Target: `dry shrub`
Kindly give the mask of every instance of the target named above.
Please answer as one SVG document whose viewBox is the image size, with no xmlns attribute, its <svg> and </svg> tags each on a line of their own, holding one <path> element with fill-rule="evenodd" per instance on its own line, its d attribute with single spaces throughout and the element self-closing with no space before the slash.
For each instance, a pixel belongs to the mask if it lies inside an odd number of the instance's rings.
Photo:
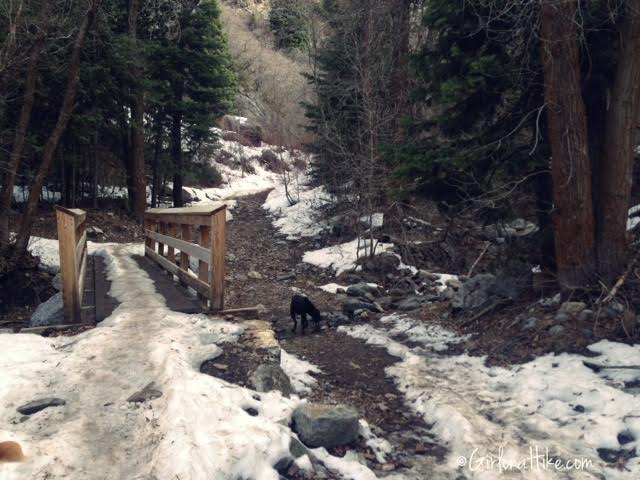
<svg viewBox="0 0 640 480">
<path fill-rule="evenodd" d="M 264 32 L 257 33 L 250 30 L 249 23 L 250 12 L 222 4 L 222 12 L 225 29 L 238 74 L 241 90 L 237 104 L 239 113 L 251 119 L 263 127 L 263 141 L 276 145 L 285 145 L 289 148 L 299 146 L 310 139 L 304 128 L 306 120 L 301 103 L 312 101 L 312 90 L 303 76 L 310 69 L 302 57 L 295 59 L 279 51 L 274 50 L 272 38 Z"/>
</svg>

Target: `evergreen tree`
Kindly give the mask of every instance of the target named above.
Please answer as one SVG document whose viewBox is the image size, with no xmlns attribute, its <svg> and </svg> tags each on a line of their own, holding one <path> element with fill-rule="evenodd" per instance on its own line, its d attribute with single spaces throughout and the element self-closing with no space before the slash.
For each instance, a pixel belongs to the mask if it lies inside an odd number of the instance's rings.
<svg viewBox="0 0 640 480">
<path fill-rule="evenodd" d="M 273 0 L 271 4 L 269 15 L 269 22 L 271 30 L 274 34 L 276 47 L 281 49 L 290 50 L 297 49 L 302 50 L 307 48 L 309 40 L 308 9 L 306 1 L 297 0 Z"/>
<path fill-rule="evenodd" d="M 155 109 L 168 117 L 174 187 L 173 192 L 175 206 L 182 206 L 182 179 L 186 168 L 184 146 L 187 146 L 187 162 L 195 157 L 199 150 L 215 140 L 212 130 L 216 119 L 231 108 L 235 90 L 235 77 L 220 18 L 220 12 L 217 0 L 206 0 L 198 3 L 194 8 L 183 8 L 179 15 L 180 33 L 176 38 L 162 37 L 152 53 L 153 76 L 158 80 L 155 96 Z M 165 122 L 161 115 L 156 115 L 156 121 Z"/>
<path fill-rule="evenodd" d="M 425 5 L 423 27 L 427 34 L 421 47 L 413 56 L 412 61 L 415 88 L 412 95 L 414 114 L 405 124 L 408 134 L 407 141 L 400 149 L 399 175 L 411 181 L 412 187 L 437 198 L 454 199 L 483 192 L 498 176 L 506 179 L 543 168 L 548 154 L 546 143 L 537 141 L 543 131 L 540 127 L 540 111 L 542 107 L 542 82 L 537 50 L 529 44 L 534 25 L 523 25 L 519 28 L 507 18 L 492 19 L 489 10 L 482 7 L 479 2 L 467 3 L 442 0 L 428 0 Z"/>
</svg>

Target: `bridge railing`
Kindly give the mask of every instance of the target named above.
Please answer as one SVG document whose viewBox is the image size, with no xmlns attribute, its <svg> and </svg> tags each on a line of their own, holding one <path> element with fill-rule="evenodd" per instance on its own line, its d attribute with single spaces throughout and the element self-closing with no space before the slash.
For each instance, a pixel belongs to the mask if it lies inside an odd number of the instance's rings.
<svg viewBox="0 0 640 480">
<path fill-rule="evenodd" d="M 224 309 L 224 289 L 226 238 L 226 206 L 223 202 L 203 207 L 175 208 L 159 208 L 147 210 L 145 214 L 145 255 L 156 263 L 170 274 L 177 276 L 181 284 L 193 288 L 202 302 L 206 305 L 208 301 L 210 310 L 218 311 Z M 198 260 L 197 274 L 190 270 L 190 257 Z M 177 259 L 176 250 L 180 251 L 179 262 Z"/>
<path fill-rule="evenodd" d="M 82 323 L 81 308 L 83 298 L 84 282 L 87 265 L 87 255 L 86 211 L 78 209 L 72 209 L 56 206 L 56 214 L 59 248 L 65 323 Z"/>
</svg>

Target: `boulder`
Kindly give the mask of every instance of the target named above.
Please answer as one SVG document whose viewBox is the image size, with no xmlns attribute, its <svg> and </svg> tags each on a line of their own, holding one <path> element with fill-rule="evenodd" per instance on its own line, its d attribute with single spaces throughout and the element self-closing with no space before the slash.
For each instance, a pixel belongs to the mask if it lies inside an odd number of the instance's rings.
<svg viewBox="0 0 640 480">
<path fill-rule="evenodd" d="M 376 285 L 370 284 L 363 282 L 348 286 L 346 290 L 346 295 L 353 297 L 366 297 L 371 294 L 374 297 L 380 297 L 380 288 Z"/>
<path fill-rule="evenodd" d="M 417 309 L 421 307 L 427 300 L 424 296 L 413 295 L 393 302 L 392 307 L 397 310 L 404 311 L 408 311 Z"/>
<path fill-rule="evenodd" d="M 364 260 L 362 266 L 364 271 L 375 273 L 386 274 L 394 272 L 399 268 L 401 261 L 394 253 L 385 252 L 375 256 Z"/>
<path fill-rule="evenodd" d="M 487 303 L 491 295 L 491 291 L 492 287 L 495 282 L 495 276 L 491 274 L 479 274 L 466 281 L 461 287 L 452 297 L 451 304 L 454 309 L 469 310 L 480 308 Z"/>
<path fill-rule="evenodd" d="M 222 129 L 228 131 L 236 132 L 240 137 L 235 141 L 245 146 L 250 146 L 259 147 L 262 141 L 263 135 L 261 127 L 249 121 L 247 118 L 230 115 L 224 115 L 219 123 Z"/>
<path fill-rule="evenodd" d="M 453 309 L 468 311 L 478 310 L 498 302 L 505 301 L 514 301 L 518 299 L 524 289 L 531 285 L 531 270 L 525 265 L 514 266 L 496 274 L 478 274 L 462 283 L 458 291 L 453 294 L 451 300 Z"/>
<path fill-rule="evenodd" d="M 232 131 L 223 131 L 221 134 L 221 138 L 226 141 L 228 141 L 240 143 L 241 139 L 241 137 L 239 133 Z"/>
<path fill-rule="evenodd" d="M 272 363 L 259 365 L 249 376 L 249 382 L 257 392 L 267 392 L 277 390 L 281 392 L 285 397 L 289 397 L 293 391 L 291 383 L 289 378 L 279 364 Z"/>
<path fill-rule="evenodd" d="M 64 322 L 64 316 L 62 292 L 58 292 L 46 301 L 38 306 L 32 316 L 30 322 L 30 327 L 36 327 L 63 324 Z"/>
<path fill-rule="evenodd" d="M 354 318 L 354 313 L 358 310 L 367 310 L 373 312 L 381 313 L 384 311 L 380 305 L 374 302 L 369 302 L 357 299 L 349 299 L 343 304 L 342 311 L 346 315 L 350 318 Z"/>
<path fill-rule="evenodd" d="M 293 414 L 293 424 L 292 429 L 296 432 L 303 443 L 311 448 L 322 447 L 335 447 L 350 444 L 357 439 L 359 427 L 357 411 L 343 405 L 328 405 L 307 403 L 297 407 Z"/>
</svg>

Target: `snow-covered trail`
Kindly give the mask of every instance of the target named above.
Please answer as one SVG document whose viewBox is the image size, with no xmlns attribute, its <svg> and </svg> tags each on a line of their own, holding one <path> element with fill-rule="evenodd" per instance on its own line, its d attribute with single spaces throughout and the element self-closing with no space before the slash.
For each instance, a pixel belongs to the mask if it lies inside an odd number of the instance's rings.
<svg viewBox="0 0 640 480">
<path fill-rule="evenodd" d="M 247 477 L 269 480 L 278 478 L 272 465 L 288 452 L 290 430 L 277 422 L 288 418 L 297 401 L 282 398 L 278 392 L 262 393 L 260 401 L 253 398 L 254 392 L 199 373 L 199 366 L 204 359 L 216 357 L 222 350 L 215 344 L 236 339 L 243 327 L 200 315 L 187 315 L 169 311 L 151 281 L 130 256 L 141 251 L 141 245 L 110 245 L 99 251 L 107 260 L 112 288 L 111 293 L 122 303 L 111 316 L 96 328 L 74 337 L 43 338 L 35 335 L 0 335 L 0 438 L 19 441 L 29 459 L 26 463 L 0 464 L 0 480 L 71 478 L 75 480 L 94 479 L 190 479 Z M 66 401 L 65 406 L 48 408 L 25 419 L 15 409 L 21 405 L 44 397 L 59 397 Z M 126 399 L 153 381 L 162 392 L 162 397 L 142 404 L 129 403 Z M 252 417 L 243 410 L 249 405 L 261 413 L 259 417 Z"/>
<path fill-rule="evenodd" d="M 596 374 L 581 362 L 586 359 L 578 355 L 545 356 L 527 364 L 512 368 L 489 368 L 484 365 L 484 359 L 465 355 L 445 356 L 438 353 L 446 343 L 453 340 L 447 332 L 395 315 L 383 318 L 383 326 L 378 328 L 367 325 L 341 328 L 348 334 L 384 348 L 402 360 L 386 370 L 406 396 L 406 403 L 422 416 L 450 452 L 444 465 L 435 467 L 437 478 L 486 480 L 503 479 L 638 479 L 640 464 L 637 458 L 632 459 L 620 470 L 606 465 L 598 454 L 598 449 L 608 448 L 614 451 L 621 449 L 618 435 L 625 431 L 632 439 L 623 448 L 632 450 L 637 445 L 640 431 L 639 398 L 622 390 L 620 379 L 606 378 Z M 608 364 L 631 363 L 640 353 L 627 346 L 602 342 L 591 347 L 602 355 L 597 362 Z M 407 346 L 392 338 L 401 333 L 421 346 Z"/>
</svg>

